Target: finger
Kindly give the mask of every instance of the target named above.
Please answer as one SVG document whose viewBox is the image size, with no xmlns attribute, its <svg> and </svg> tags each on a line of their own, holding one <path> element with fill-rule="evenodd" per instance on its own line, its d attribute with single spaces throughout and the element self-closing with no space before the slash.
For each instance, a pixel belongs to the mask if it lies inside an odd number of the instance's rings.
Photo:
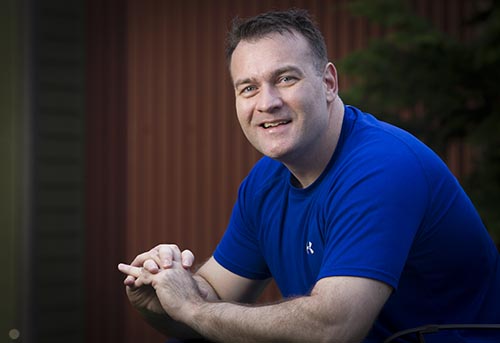
<svg viewBox="0 0 500 343">
<path fill-rule="evenodd" d="M 152 273 L 156 273 L 160 270 L 161 263 L 157 246 L 149 251 L 144 253 L 137 256 L 132 263 L 133 266 L 146 268 L 145 269 Z"/>
<path fill-rule="evenodd" d="M 160 263 L 158 253 L 155 249 L 153 249 L 149 251 L 136 256 L 136 257 L 132 262 L 130 265 L 137 267 L 142 267 L 144 264 L 146 260 L 150 260 L 150 259 L 155 261 L 159 264 Z"/>
<path fill-rule="evenodd" d="M 133 285 L 134 288 L 138 288 L 143 286 L 146 285 L 151 285 L 154 279 L 154 275 L 148 271 L 144 268 L 140 268 L 140 275 L 135 281 Z"/>
<path fill-rule="evenodd" d="M 187 250 L 182 251 L 181 256 L 182 265 L 184 268 L 188 268 L 192 267 L 193 264 L 195 259 L 194 255 L 190 250 L 186 249 Z"/>
<path fill-rule="evenodd" d="M 132 287 L 133 286 L 134 286 L 136 279 L 133 277 L 129 275 L 130 276 L 127 276 L 124 280 L 124 285 Z"/>
<path fill-rule="evenodd" d="M 143 265 L 144 268 L 151 273 L 156 273 L 160 270 L 159 269 L 158 263 L 151 259 L 149 259 L 145 261 Z"/>
<path fill-rule="evenodd" d="M 118 265 L 118 269 L 123 273 L 128 276 L 124 279 L 124 284 L 134 289 L 137 288 L 144 286 L 142 285 L 147 285 L 151 284 L 152 280 L 152 274 L 144 268 L 136 267 L 121 263 Z"/>
<path fill-rule="evenodd" d="M 172 265 L 173 261 L 176 261 L 181 262 L 181 254 L 180 250 L 178 246 L 174 244 L 171 244 L 167 245 L 160 245 L 156 248 L 158 248 L 158 252 L 159 258 L 161 262 L 161 266 L 164 268 L 170 268 Z"/>
<path fill-rule="evenodd" d="M 118 266 L 118 270 L 123 273 L 127 275 L 132 277 L 137 278 L 141 275 L 141 268 L 129 265 L 122 263 L 121 262 Z"/>
<path fill-rule="evenodd" d="M 146 282 L 148 281 L 148 277 L 143 274 L 138 278 L 136 279 L 131 287 L 134 288 L 139 288 L 150 283 Z M 149 275 L 151 274 L 146 274 Z"/>
</svg>

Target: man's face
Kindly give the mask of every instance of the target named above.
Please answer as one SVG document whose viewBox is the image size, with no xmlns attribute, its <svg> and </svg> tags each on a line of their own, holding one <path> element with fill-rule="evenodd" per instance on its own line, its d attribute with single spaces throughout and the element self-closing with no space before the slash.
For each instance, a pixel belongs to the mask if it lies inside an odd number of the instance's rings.
<svg viewBox="0 0 500 343">
<path fill-rule="evenodd" d="M 305 38 L 301 34 L 275 33 L 257 40 L 241 41 L 233 52 L 230 69 L 235 88 L 237 116 L 244 133 L 252 145 L 263 154 L 286 163 L 295 163 L 305 154 L 315 154 L 320 148 L 329 124 L 330 118 L 327 106 L 333 99 L 331 83 L 324 80 L 327 73 L 331 82 L 332 77 L 330 68 L 320 73 L 315 66 L 312 52 Z"/>
</svg>

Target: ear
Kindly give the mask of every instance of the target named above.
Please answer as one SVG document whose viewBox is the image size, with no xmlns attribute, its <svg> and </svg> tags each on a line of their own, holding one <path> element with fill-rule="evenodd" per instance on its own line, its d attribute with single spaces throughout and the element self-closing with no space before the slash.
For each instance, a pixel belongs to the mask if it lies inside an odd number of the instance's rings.
<svg viewBox="0 0 500 343">
<path fill-rule="evenodd" d="M 338 83 L 337 72 L 335 67 L 333 63 L 329 62 L 326 66 L 323 75 L 323 80 L 325 88 L 326 96 L 326 98 L 329 103 L 333 101 L 338 95 Z"/>
</svg>

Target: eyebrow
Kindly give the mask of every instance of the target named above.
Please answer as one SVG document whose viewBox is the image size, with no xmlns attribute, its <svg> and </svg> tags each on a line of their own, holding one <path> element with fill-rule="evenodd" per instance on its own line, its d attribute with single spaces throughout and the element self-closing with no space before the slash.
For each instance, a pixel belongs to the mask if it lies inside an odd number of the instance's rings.
<svg viewBox="0 0 500 343">
<path fill-rule="evenodd" d="M 300 76 L 304 76 L 302 70 L 295 66 L 291 65 L 288 65 L 277 69 L 271 73 L 271 78 L 273 79 L 280 75 L 288 72 L 292 72 L 296 73 Z M 237 88 L 242 85 L 252 83 L 256 80 L 253 78 L 246 78 L 244 79 L 236 80 L 234 83 L 234 87 Z"/>
<path fill-rule="evenodd" d="M 247 79 L 242 79 L 235 81 L 234 86 L 235 90 L 236 89 L 240 86 L 244 84 L 247 84 L 252 83 L 253 79 L 251 78 L 245 78 Z"/>
</svg>

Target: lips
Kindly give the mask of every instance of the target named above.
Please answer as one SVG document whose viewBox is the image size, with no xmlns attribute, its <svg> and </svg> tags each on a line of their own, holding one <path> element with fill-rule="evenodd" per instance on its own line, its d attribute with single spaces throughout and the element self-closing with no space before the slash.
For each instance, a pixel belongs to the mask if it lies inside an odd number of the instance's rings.
<svg viewBox="0 0 500 343">
<path fill-rule="evenodd" d="M 281 125 L 285 125 L 291 122 L 290 120 L 278 120 L 280 121 L 265 122 L 260 125 L 262 127 L 266 129 L 276 127 Z"/>
</svg>

